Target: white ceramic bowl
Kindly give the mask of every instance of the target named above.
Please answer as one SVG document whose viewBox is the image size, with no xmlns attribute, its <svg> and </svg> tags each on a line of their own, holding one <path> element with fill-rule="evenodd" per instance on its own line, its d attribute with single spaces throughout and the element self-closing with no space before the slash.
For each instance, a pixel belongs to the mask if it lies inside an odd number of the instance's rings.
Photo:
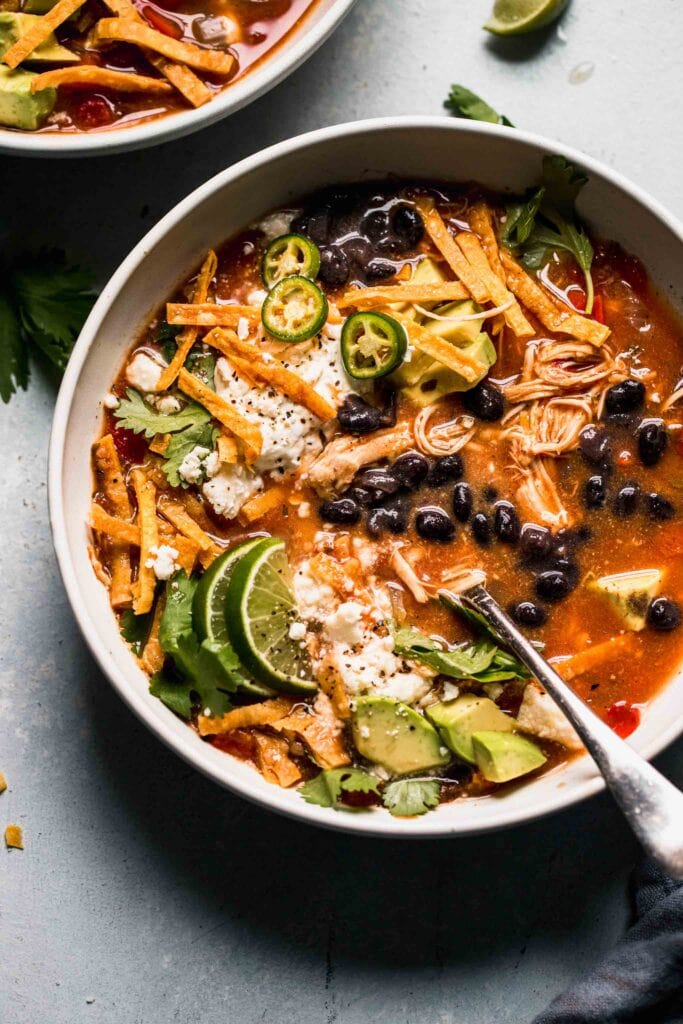
<svg viewBox="0 0 683 1024">
<path fill-rule="evenodd" d="M 108 283 L 87 322 L 69 364 L 57 401 L 50 448 L 49 477 L 50 515 L 58 560 L 71 605 L 85 638 L 99 664 L 120 695 L 154 733 L 191 764 L 222 785 L 266 807 L 315 824 L 360 833 L 415 837 L 470 833 L 501 828 L 557 810 L 599 791 L 603 785 L 590 758 L 584 757 L 502 796 L 452 802 L 416 820 L 393 819 L 385 810 L 353 815 L 306 804 L 295 792 L 279 789 L 265 782 L 256 771 L 205 743 L 148 691 L 147 680 L 120 638 L 105 590 L 94 576 L 87 554 L 85 521 L 91 498 L 90 445 L 98 433 L 101 420 L 101 400 L 138 331 L 175 285 L 192 271 L 210 246 L 215 246 L 264 213 L 326 184 L 389 176 L 460 181 L 475 180 L 498 190 L 520 191 L 538 180 L 542 155 L 558 151 L 587 170 L 590 180 L 581 197 L 581 212 L 601 235 L 617 240 L 644 261 L 658 287 L 679 309 L 683 309 L 679 269 L 683 263 L 683 228 L 651 198 L 617 174 L 581 154 L 528 133 L 500 127 L 435 118 L 410 117 L 343 125 L 318 131 L 274 146 L 219 174 L 178 205 L 135 248 Z M 683 731 L 683 672 L 650 705 L 632 742 L 646 757 L 656 754 Z"/>
<path fill-rule="evenodd" d="M 185 110 L 130 127 L 90 133 L 37 133 L 16 131 L 0 128 L 0 153 L 44 157 L 92 156 L 143 148 L 175 139 L 208 126 L 237 111 L 265 93 L 289 75 L 310 56 L 331 34 L 358 0 L 318 0 L 313 8 L 300 19 L 281 45 L 277 46 L 272 54 L 265 57 L 241 79 L 228 86 L 213 100 L 200 108 Z"/>
</svg>

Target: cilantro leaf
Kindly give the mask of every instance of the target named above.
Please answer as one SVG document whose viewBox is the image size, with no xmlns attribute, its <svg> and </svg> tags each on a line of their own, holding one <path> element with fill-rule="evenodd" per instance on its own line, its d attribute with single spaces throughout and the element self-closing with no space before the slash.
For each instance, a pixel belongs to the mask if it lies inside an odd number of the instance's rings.
<svg viewBox="0 0 683 1024">
<path fill-rule="evenodd" d="M 530 199 L 523 203 L 515 203 L 508 206 L 506 211 L 507 215 L 502 234 L 502 241 L 505 246 L 510 247 L 523 244 L 527 241 L 535 226 L 536 217 L 546 190 L 542 187 L 533 193 Z"/>
<path fill-rule="evenodd" d="M 201 380 L 206 385 L 215 390 L 214 380 L 216 359 L 210 351 L 202 351 L 201 349 L 191 351 L 188 356 L 186 362 L 186 368 Z"/>
<path fill-rule="evenodd" d="M 152 614 L 151 612 L 140 615 L 136 615 L 132 609 L 127 609 L 122 614 L 119 622 L 119 626 L 121 634 L 127 642 L 131 645 L 138 656 L 140 655 L 150 631 L 152 620 Z"/>
<path fill-rule="evenodd" d="M 380 782 L 378 778 L 361 769 L 353 768 L 338 768 L 324 771 L 300 787 L 299 792 L 306 802 L 324 807 L 337 807 L 342 792 L 378 793 Z"/>
<path fill-rule="evenodd" d="M 186 720 L 190 719 L 192 708 L 191 689 L 185 680 L 170 680 L 162 670 L 154 674 L 150 679 L 149 692 L 160 700 L 176 714 Z"/>
<path fill-rule="evenodd" d="M 169 482 L 173 487 L 188 486 L 186 482 L 179 476 L 179 469 L 185 457 L 197 446 L 207 449 L 209 453 L 213 448 L 219 431 L 213 427 L 211 423 L 197 423 L 172 436 L 164 454 L 163 470 Z"/>
<path fill-rule="evenodd" d="M 0 292 L 0 397 L 6 404 L 19 387 L 27 389 L 29 376 L 28 349 L 24 343 L 18 319 L 10 297 L 4 292 Z"/>
<path fill-rule="evenodd" d="M 387 785 L 383 793 L 383 803 L 393 816 L 400 816 L 409 817 L 421 815 L 438 805 L 440 793 L 440 780 L 428 780 L 406 779 L 396 781 Z"/>
<path fill-rule="evenodd" d="M 142 396 L 138 391 L 128 388 L 126 392 L 126 398 L 122 399 L 118 407 L 114 412 L 114 416 L 121 422 L 121 426 L 136 433 L 144 433 L 145 437 L 151 438 L 158 434 L 179 432 L 190 426 L 208 423 L 211 418 L 210 413 L 197 403 L 189 402 L 177 413 L 161 413 L 146 404 Z"/>
<path fill-rule="evenodd" d="M 482 683 L 518 678 L 528 678 L 529 674 L 525 667 L 512 656 L 488 639 L 480 639 L 470 644 L 463 644 L 446 651 L 440 643 L 413 628 L 407 627 L 393 631 L 394 650 L 399 656 L 427 665 L 440 674 L 459 679 L 471 679 Z"/>
<path fill-rule="evenodd" d="M 543 162 L 543 184 L 547 193 L 548 202 L 565 218 L 570 218 L 575 215 L 574 206 L 580 192 L 588 181 L 587 176 L 567 161 L 565 157 L 557 154 L 544 157 Z"/>
<path fill-rule="evenodd" d="M 461 85 L 453 84 L 448 97 L 444 103 L 445 107 L 456 117 L 515 127 L 510 120 L 496 111 L 487 103 L 473 92 Z"/>
</svg>

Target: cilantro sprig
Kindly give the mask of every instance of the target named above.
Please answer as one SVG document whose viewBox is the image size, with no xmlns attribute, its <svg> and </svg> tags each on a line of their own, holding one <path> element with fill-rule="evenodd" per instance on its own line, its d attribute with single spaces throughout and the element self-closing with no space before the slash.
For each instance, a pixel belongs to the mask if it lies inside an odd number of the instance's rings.
<svg viewBox="0 0 683 1024">
<path fill-rule="evenodd" d="M 360 768 L 338 768 L 324 771 L 301 786 L 298 791 L 305 801 L 322 807 L 353 811 L 357 809 L 342 802 L 343 793 L 371 793 L 381 796 L 383 805 L 395 816 L 411 817 L 421 815 L 438 805 L 441 783 L 439 779 L 402 779 L 384 783 L 376 776 Z"/>
<path fill-rule="evenodd" d="M 421 815 L 438 806 L 439 801 L 441 782 L 437 779 L 401 779 L 388 784 L 383 793 L 383 803 L 393 816 L 413 817 Z"/>
<path fill-rule="evenodd" d="M 490 639 L 481 638 L 472 643 L 459 645 L 449 650 L 441 644 L 411 626 L 393 630 L 394 652 L 402 657 L 428 666 L 440 674 L 459 679 L 476 681 L 480 683 L 498 682 L 506 680 L 529 678 L 529 672 L 520 662 Z"/>
<path fill-rule="evenodd" d="M 37 356 L 44 358 L 59 374 L 63 373 L 76 340 L 95 299 L 90 276 L 76 267 L 67 266 L 64 254 L 57 250 L 44 250 L 33 256 L 21 255 L 15 263 L 1 267 L 0 283 L 0 397 L 6 404 L 19 388 L 26 390 L 29 382 L 31 361 Z"/>
<path fill-rule="evenodd" d="M 500 114 L 480 97 L 462 85 L 453 84 L 444 105 L 450 113 L 459 118 L 475 120 L 514 127 L 513 123 L 504 115 Z"/>
<path fill-rule="evenodd" d="M 120 401 L 118 408 L 114 412 L 114 416 L 118 419 L 121 426 L 136 433 L 142 433 L 148 440 L 158 434 L 173 433 L 181 431 L 188 427 L 195 427 L 209 423 L 211 419 L 210 413 L 197 403 L 189 402 L 180 410 L 174 413 L 162 413 L 146 403 L 142 395 L 132 388 L 127 388 L 126 397 Z"/>
<path fill-rule="evenodd" d="M 352 768 L 340 768 L 323 771 L 318 775 L 301 786 L 299 792 L 306 802 L 324 807 L 338 807 L 342 793 L 360 792 L 365 793 L 379 793 L 380 779 L 362 769 Z"/>
</svg>

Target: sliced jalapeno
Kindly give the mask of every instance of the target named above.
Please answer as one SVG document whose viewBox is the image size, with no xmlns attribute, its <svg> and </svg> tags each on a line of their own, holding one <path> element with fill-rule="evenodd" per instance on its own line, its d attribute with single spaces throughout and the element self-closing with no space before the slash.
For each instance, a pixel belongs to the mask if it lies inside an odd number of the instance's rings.
<svg viewBox="0 0 683 1024">
<path fill-rule="evenodd" d="M 283 278 L 272 287 L 263 303 L 261 315 L 263 325 L 269 334 L 283 341 L 290 342 L 298 342 L 311 338 L 319 332 L 328 318 L 328 302 L 323 292 L 312 281 L 300 275 Z"/>
<path fill-rule="evenodd" d="M 262 279 L 268 289 L 285 277 L 294 276 L 302 276 L 312 280 L 316 278 L 320 268 L 320 251 L 314 243 L 302 235 L 291 233 L 276 238 L 268 246 L 262 260 L 261 267 Z"/>
<path fill-rule="evenodd" d="M 343 325 L 341 337 L 341 351 L 343 363 L 348 374 L 354 379 L 377 379 L 394 371 L 403 361 L 407 348 L 407 339 L 405 330 L 397 321 L 385 314 L 374 312 L 359 312 L 348 317 Z"/>
</svg>

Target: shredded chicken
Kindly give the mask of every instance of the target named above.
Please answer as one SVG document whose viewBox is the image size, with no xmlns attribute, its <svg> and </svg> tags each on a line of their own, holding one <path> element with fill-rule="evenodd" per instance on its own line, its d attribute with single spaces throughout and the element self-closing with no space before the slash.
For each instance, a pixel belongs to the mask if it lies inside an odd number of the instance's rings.
<svg viewBox="0 0 683 1024">
<path fill-rule="evenodd" d="M 592 345 L 575 341 L 546 340 L 527 346 L 520 380 L 506 386 L 505 393 L 507 400 L 514 403 L 534 401 L 561 395 L 569 391 L 584 391 L 598 383 L 610 385 L 626 378 L 628 373 L 622 356 L 614 358 L 607 345 L 598 350 Z"/>
<path fill-rule="evenodd" d="M 433 588 L 437 595 L 441 593 L 456 595 L 486 582 L 486 574 L 483 570 L 464 566 L 459 566 L 443 572 L 439 584 Z"/>
<path fill-rule="evenodd" d="M 336 492 L 344 489 L 349 486 L 358 470 L 364 466 L 388 458 L 393 458 L 413 447 L 415 442 L 410 424 L 401 424 L 388 430 L 377 432 L 367 438 L 342 436 L 331 441 L 309 467 L 308 472 L 309 481 L 319 494 L 325 497 L 330 497 Z"/>
<path fill-rule="evenodd" d="M 399 578 L 405 585 L 418 603 L 427 603 L 429 600 L 429 595 L 411 564 L 401 552 L 399 546 L 395 546 L 391 556 L 391 565 Z"/>
<path fill-rule="evenodd" d="M 533 457 L 540 455 L 560 456 L 577 448 L 581 432 L 594 418 L 594 404 L 593 395 L 558 397 L 532 403 L 528 410 L 523 406 L 518 406 L 516 415 L 509 423 L 504 435 L 511 441 L 513 457 L 518 464 L 531 461 Z"/>
<path fill-rule="evenodd" d="M 466 445 L 474 436 L 476 432 L 475 419 L 467 415 L 459 415 L 452 419 L 437 423 L 431 423 L 432 419 L 439 406 L 435 404 L 424 408 L 417 415 L 414 422 L 414 431 L 416 444 L 420 451 L 427 455 L 442 456 L 456 453 Z"/>
<path fill-rule="evenodd" d="M 521 504 L 526 507 L 534 520 L 555 529 L 566 527 L 569 523 L 569 515 L 559 496 L 555 483 L 546 466 L 548 460 L 542 457 L 536 457 L 527 465 L 517 465 L 523 481 L 517 491 L 517 497 Z"/>
<path fill-rule="evenodd" d="M 683 386 L 679 386 L 663 404 L 661 408 L 662 413 L 666 412 L 683 397 Z"/>
</svg>

